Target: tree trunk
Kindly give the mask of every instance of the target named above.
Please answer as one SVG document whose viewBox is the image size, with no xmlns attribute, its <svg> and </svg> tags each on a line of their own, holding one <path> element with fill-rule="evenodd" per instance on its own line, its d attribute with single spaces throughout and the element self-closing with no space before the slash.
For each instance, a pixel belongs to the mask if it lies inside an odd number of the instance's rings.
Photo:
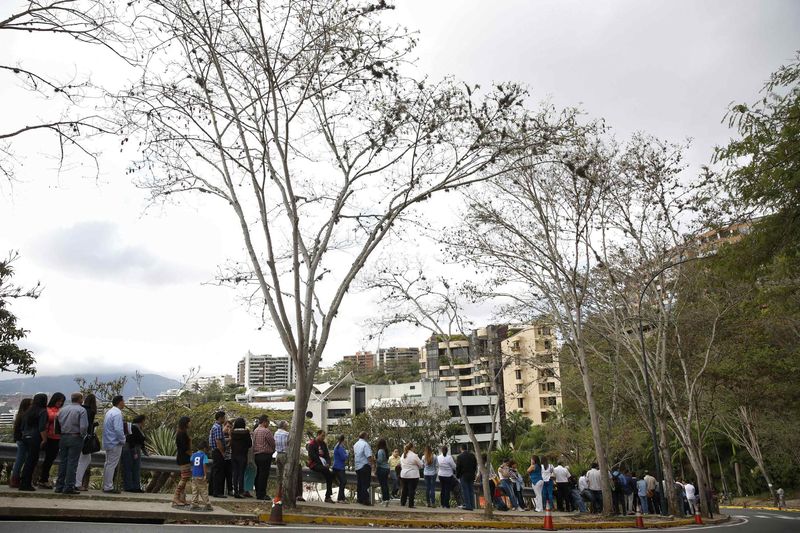
<svg viewBox="0 0 800 533">
<path fill-rule="evenodd" d="M 283 490 L 284 496 L 283 503 L 286 508 L 296 508 L 296 498 L 303 495 L 297 493 L 298 481 L 298 476 L 302 475 L 302 467 L 300 463 L 301 449 L 306 441 L 304 427 L 310 393 L 311 383 L 305 374 L 305 369 L 298 369 L 295 396 L 294 410 L 290 428 L 289 443 L 287 451 L 287 460 L 283 484 Z"/>
<path fill-rule="evenodd" d="M 602 438 L 599 416 L 593 394 L 593 386 L 592 381 L 587 364 L 587 359 L 584 349 L 579 345 L 576 350 L 583 383 L 587 406 L 589 412 L 594 446 L 598 464 L 601 473 L 603 502 L 603 514 L 609 515 L 613 514 L 611 487 L 609 476 L 609 471 Z"/>
<path fill-rule="evenodd" d="M 696 449 L 692 448 L 685 448 L 688 460 L 696 477 L 696 489 L 698 492 L 700 499 L 700 503 L 701 513 L 703 516 L 710 517 L 710 509 L 707 495 L 708 483 L 706 479 L 705 470 L 701 457 Z"/>
<path fill-rule="evenodd" d="M 670 450 L 667 436 L 668 432 L 667 424 L 664 417 L 660 416 L 657 420 L 659 427 L 659 452 L 661 456 L 662 468 L 664 476 L 664 487 L 665 495 L 668 506 L 669 514 L 676 516 L 681 514 L 675 491 L 675 480 L 672 465 Z"/>
<path fill-rule="evenodd" d="M 734 470 L 738 497 L 743 497 L 743 492 L 741 484 L 741 479 L 740 464 L 738 461 L 734 461 Z"/>
</svg>

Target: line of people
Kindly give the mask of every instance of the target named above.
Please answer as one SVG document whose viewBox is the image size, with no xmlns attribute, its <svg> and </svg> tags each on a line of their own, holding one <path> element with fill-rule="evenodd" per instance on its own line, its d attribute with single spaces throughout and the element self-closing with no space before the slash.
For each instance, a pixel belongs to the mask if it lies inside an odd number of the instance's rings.
<svg viewBox="0 0 800 533">
<path fill-rule="evenodd" d="M 9 483 L 10 487 L 25 491 L 34 491 L 38 489 L 51 489 L 60 494 L 76 495 L 89 489 L 88 483 L 84 483 L 85 475 L 91 461 L 91 454 L 103 448 L 106 453 L 102 491 L 109 493 L 119 493 L 114 487 L 114 477 L 118 464 L 122 463 L 123 489 L 129 492 L 142 492 L 140 472 L 141 457 L 146 451 L 147 439 L 143 432 L 144 416 L 138 416 L 128 423 L 123 419 L 124 400 L 122 396 L 112 398 L 112 406 L 105 414 L 103 425 L 103 445 L 94 430 L 99 424 L 95 421 L 98 411 L 97 400 L 94 394 L 72 393 L 68 404 L 64 393 L 56 392 L 49 398 L 43 393 L 22 400 L 13 425 L 13 437 L 17 446 L 17 452 Z M 54 485 L 49 478 L 55 458 L 59 458 L 59 469 Z M 39 468 L 39 478 L 34 482 L 33 476 L 38 464 Z M 40 466 L 39 461 L 43 452 L 44 457 Z"/>
</svg>

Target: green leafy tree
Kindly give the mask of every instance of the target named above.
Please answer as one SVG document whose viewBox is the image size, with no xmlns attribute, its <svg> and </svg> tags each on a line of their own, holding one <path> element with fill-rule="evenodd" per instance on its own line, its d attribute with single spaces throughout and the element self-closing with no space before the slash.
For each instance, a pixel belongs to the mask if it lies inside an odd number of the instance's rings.
<svg viewBox="0 0 800 533">
<path fill-rule="evenodd" d="M 519 439 L 529 431 L 532 425 L 532 420 L 524 415 L 521 411 L 512 411 L 502 423 L 501 434 L 506 442 L 516 445 Z"/>
<path fill-rule="evenodd" d="M 10 310 L 8 306 L 10 301 L 19 298 L 38 298 L 41 292 L 40 284 L 30 289 L 24 289 L 12 283 L 11 279 L 15 273 L 13 264 L 19 257 L 18 253 L 12 251 L 6 259 L 0 262 L 0 372 L 12 372 L 20 374 L 35 374 L 35 357 L 31 350 L 19 346 L 19 342 L 25 338 L 28 332 L 17 324 L 17 318 Z"/>
</svg>

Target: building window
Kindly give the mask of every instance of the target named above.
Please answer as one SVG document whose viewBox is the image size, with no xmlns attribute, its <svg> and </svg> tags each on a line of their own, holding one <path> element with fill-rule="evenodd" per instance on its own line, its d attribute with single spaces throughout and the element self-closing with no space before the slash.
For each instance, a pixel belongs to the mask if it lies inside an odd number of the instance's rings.
<svg viewBox="0 0 800 533">
<path fill-rule="evenodd" d="M 408 388 L 411 390 L 415 390 L 416 386 L 415 388 L 415 385 L 412 385 Z"/>
<path fill-rule="evenodd" d="M 522 384 L 517 384 L 516 387 L 516 392 L 521 394 L 522 393 L 523 393 L 524 388 Z"/>
<path fill-rule="evenodd" d="M 551 350 L 552 346 L 552 342 L 548 340 L 545 340 L 544 342 L 544 346 L 545 350 Z"/>
<path fill-rule="evenodd" d="M 524 409 L 524 401 L 522 398 L 518 398 L 520 399 L 517 399 L 517 405 L 519 409 Z"/>
<path fill-rule="evenodd" d="M 543 422 L 547 421 L 550 415 L 550 413 L 546 411 L 542 411 L 541 414 L 541 418 L 542 422 Z"/>
<path fill-rule="evenodd" d="M 548 368 L 543 368 L 545 369 L 540 369 L 539 373 L 541 378 L 555 377 L 555 374 L 553 370 Z"/>
<path fill-rule="evenodd" d="M 520 380 L 522 379 L 522 371 L 520 370 L 516 370 L 515 373 L 515 379 Z"/>
</svg>

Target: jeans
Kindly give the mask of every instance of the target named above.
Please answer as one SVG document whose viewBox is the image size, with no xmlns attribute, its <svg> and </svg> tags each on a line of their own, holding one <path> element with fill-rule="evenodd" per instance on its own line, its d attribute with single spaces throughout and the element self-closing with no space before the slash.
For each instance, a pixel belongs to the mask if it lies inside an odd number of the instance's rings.
<svg viewBox="0 0 800 533">
<path fill-rule="evenodd" d="M 79 458 L 82 452 L 83 438 L 79 435 L 62 435 L 61 439 L 59 454 L 59 470 L 55 490 L 74 491 L 76 486 L 76 477 Z"/>
<path fill-rule="evenodd" d="M 346 501 L 345 493 L 346 481 L 346 475 L 345 470 L 333 470 L 333 472 L 336 477 L 338 485 L 338 490 L 337 501 L 342 502 Z M 360 499 L 360 493 L 359 496 Z"/>
<path fill-rule="evenodd" d="M 603 509 L 603 496 L 601 490 L 590 490 L 592 497 L 593 512 L 598 513 L 602 513 Z"/>
<path fill-rule="evenodd" d="M 554 503 L 553 490 L 554 480 L 549 480 L 544 482 L 543 481 L 542 492 L 542 502 L 545 509 L 546 509 L 549 503 L 550 510 L 554 510 Z"/>
<path fill-rule="evenodd" d="M 441 492 L 440 493 L 440 503 L 443 508 L 450 508 L 450 503 L 452 488 L 453 484 L 455 480 L 451 475 L 446 477 L 440 477 Z"/>
<path fill-rule="evenodd" d="M 465 510 L 473 510 L 475 505 L 474 484 L 474 479 L 470 479 L 463 477 L 460 480 L 460 486 L 462 494 L 463 506 Z"/>
<path fill-rule="evenodd" d="M 436 504 L 435 487 L 436 475 L 424 475 L 425 489 L 425 499 L 427 504 L 432 506 Z"/>
<path fill-rule="evenodd" d="M 138 447 L 133 448 L 125 444 L 122 449 L 121 458 L 123 477 L 123 489 L 126 491 L 137 491 L 141 490 L 141 449 Z"/>
<path fill-rule="evenodd" d="M 389 486 L 389 482 L 390 470 L 386 468 L 378 468 L 376 472 L 381 488 L 382 494 L 382 501 L 386 502 L 390 501 L 391 497 Z"/>
<path fill-rule="evenodd" d="M 218 449 L 214 449 L 212 452 L 212 486 L 210 492 L 210 496 L 221 496 L 225 494 L 225 462 L 223 454 Z"/>
<path fill-rule="evenodd" d="M 503 492 L 508 496 L 512 509 L 516 509 L 520 507 L 519 503 L 516 496 L 513 484 L 509 479 L 502 479 L 500 482 L 500 487 Z"/>
<path fill-rule="evenodd" d="M 390 470 L 390 475 L 392 495 L 395 497 L 397 497 L 399 490 L 399 478 L 395 469 Z"/>
<path fill-rule="evenodd" d="M 408 501 L 408 508 L 414 508 L 415 497 L 417 486 L 419 482 L 419 478 L 401 478 L 401 506 L 405 506 Z"/>
<path fill-rule="evenodd" d="M 17 449 L 15 461 L 13 465 L 12 472 L 12 478 L 18 478 L 26 459 L 27 455 L 27 447 L 24 441 L 20 440 L 16 441 Z"/>
<path fill-rule="evenodd" d="M 114 489 L 114 475 L 121 456 L 123 445 L 119 444 L 110 449 L 105 450 L 106 454 L 103 475 L 103 491 L 110 491 Z"/>
<path fill-rule="evenodd" d="M 272 459 L 271 453 L 260 453 L 254 455 L 257 470 L 255 484 L 256 499 L 264 500 L 267 496 L 267 489 Z"/>
<path fill-rule="evenodd" d="M 649 506 L 648 497 L 646 496 L 639 496 L 640 505 L 642 514 L 649 514 Z"/>
<path fill-rule="evenodd" d="M 247 455 L 233 455 L 231 459 L 232 486 L 234 495 L 238 495 L 241 496 L 244 492 L 244 475 L 247 464 Z"/>
<path fill-rule="evenodd" d="M 58 456 L 59 450 L 60 439 L 56 439 L 48 438 L 45 447 L 45 455 L 40 472 L 40 483 L 47 483 L 49 479 L 50 470 L 55 460 Z"/>
<path fill-rule="evenodd" d="M 356 471 L 357 479 L 357 501 L 362 504 L 367 505 L 371 504 L 369 491 L 371 476 L 371 466 L 367 464 Z M 340 488 L 341 492 L 341 498 L 344 499 L 344 490 Z"/>
<path fill-rule="evenodd" d="M 556 483 L 557 489 L 557 507 L 559 511 L 564 512 L 571 511 L 571 501 L 569 483 L 567 482 L 560 482 Z"/>
<path fill-rule="evenodd" d="M 32 488 L 32 480 L 34 471 L 38 463 L 41 449 L 41 436 L 37 433 L 36 435 L 24 437 L 23 441 L 27 448 L 27 452 L 25 462 L 20 474 L 20 489 L 28 489 Z"/>
<path fill-rule="evenodd" d="M 571 499 L 572 499 L 573 509 L 576 509 L 583 513 L 587 512 L 587 509 L 579 491 L 575 488 L 570 491 Z"/>
<path fill-rule="evenodd" d="M 634 497 L 635 497 L 633 493 L 629 493 L 631 494 L 625 494 L 625 508 L 628 513 L 632 512 L 635 510 L 634 503 Z"/>
</svg>

